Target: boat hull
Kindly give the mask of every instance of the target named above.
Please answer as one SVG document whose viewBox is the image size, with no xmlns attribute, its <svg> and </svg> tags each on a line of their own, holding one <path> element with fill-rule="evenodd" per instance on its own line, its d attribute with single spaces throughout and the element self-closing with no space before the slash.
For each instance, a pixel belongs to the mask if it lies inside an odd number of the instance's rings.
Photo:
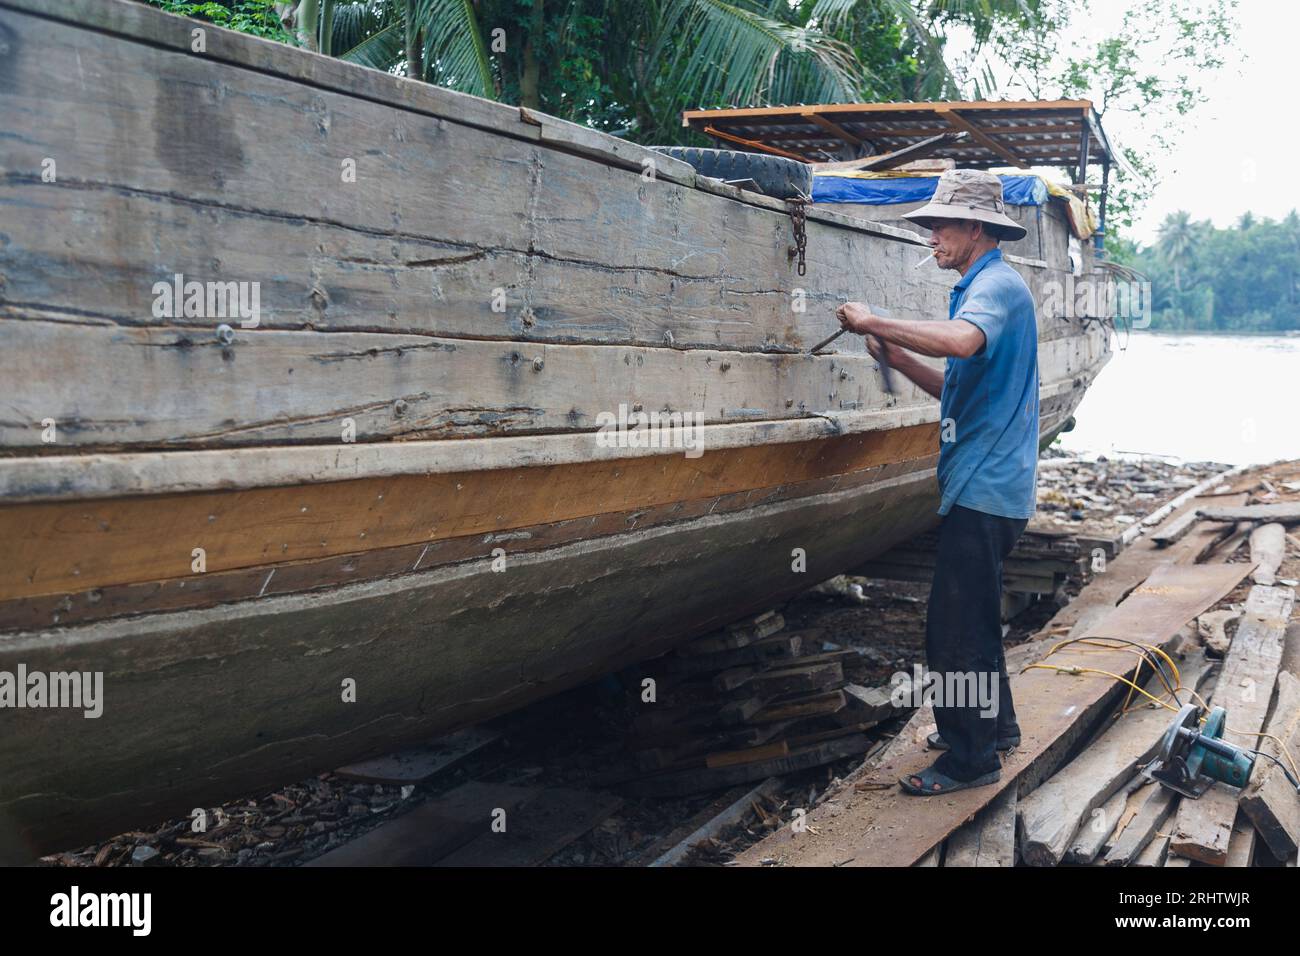
<svg viewBox="0 0 1300 956">
<path fill-rule="evenodd" d="M 938 403 L 906 381 L 889 395 L 860 337 L 844 336 L 826 356 L 806 354 L 834 325 L 834 306 L 861 299 L 903 318 L 945 318 L 951 277 L 915 264 L 927 251 L 915 233 L 816 206 L 807 211 L 807 276 L 797 276 L 788 205 L 697 176 L 681 163 L 568 123 L 212 28 L 204 54 L 191 50 L 191 22 L 122 0 L 0 0 L 0 31 L 12 52 L 0 81 L 0 120 L 10 133 L 0 313 L 10 412 L 0 422 L 0 672 L 100 674 L 102 714 L 45 706 L 0 709 L 0 860 L 21 861 L 471 724 L 655 655 L 876 556 L 937 522 Z M 1044 314 L 1039 320 L 1042 441 L 1052 440 L 1111 354 L 1101 326 Z M 693 416 L 701 451 L 600 441 L 599 422 L 621 410 Z M 260 290 L 257 322 L 174 307 L 191 281 L 222 280 Z M 1047 245 L 1006 253 L 1037 295 L 1070 268 Z M 42 178 L 44 158 L 57 157 L 58 175 Z"/>
</svg>

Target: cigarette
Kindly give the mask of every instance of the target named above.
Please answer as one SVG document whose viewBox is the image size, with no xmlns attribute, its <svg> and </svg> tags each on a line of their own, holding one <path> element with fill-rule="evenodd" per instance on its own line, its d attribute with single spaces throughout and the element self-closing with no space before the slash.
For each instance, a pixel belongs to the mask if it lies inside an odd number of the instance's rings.
<svg viewBox="0 0 1300 956">
<path fill-rule="evenodd" d="M 918 268 L 935 257 L 933 252 L 926 257 L 915 264 L 913 268 Z"/>
</svg>

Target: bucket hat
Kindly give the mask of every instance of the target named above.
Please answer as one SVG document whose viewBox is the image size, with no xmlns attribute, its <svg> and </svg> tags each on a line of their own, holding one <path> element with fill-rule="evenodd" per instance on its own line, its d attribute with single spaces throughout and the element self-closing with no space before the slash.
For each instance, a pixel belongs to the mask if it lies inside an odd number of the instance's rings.
<svg viewBox="0 0 1300 956">
<path fill-rule="evenodd" d="M 987 171 L 972 169 L 945 170 L 940 176 L 933 196 L 928 204 L 901 217 L 931 229 L 935 220 L 977 220 L 994 228 L 988 230 L 1000 239 L 1017 240 L 1025 236 L 1027 230 L 1006 215 L 1002 184 L 999 177 Z"/>
</svg>

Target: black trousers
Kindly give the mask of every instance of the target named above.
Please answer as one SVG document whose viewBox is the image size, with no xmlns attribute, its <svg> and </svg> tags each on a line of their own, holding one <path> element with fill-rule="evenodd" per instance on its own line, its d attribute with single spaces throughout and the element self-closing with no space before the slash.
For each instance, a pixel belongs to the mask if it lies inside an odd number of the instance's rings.
<svg viewBox="0 0 1300 956">
<path fill-rule="evenodd" d="M 934 710 L 938 731 L 950 747 L 936 761 L 937 769 L 956 780 L 968 780 L 1000 768 L 995 745 L 998 737 L 1019 734 L 1003 652 L 1000 606 L 1003 562 L 1026 527 L 1028 520 L 1007 518 L 955 505 L 941 520 L 934 577 L 928 603 L 926 627 L 927 669 L 936 675 Z M 957 700 L 951 690 L 960 689 Z M 997 686 L 995 705 L 992 687 Z"/>
</svg>

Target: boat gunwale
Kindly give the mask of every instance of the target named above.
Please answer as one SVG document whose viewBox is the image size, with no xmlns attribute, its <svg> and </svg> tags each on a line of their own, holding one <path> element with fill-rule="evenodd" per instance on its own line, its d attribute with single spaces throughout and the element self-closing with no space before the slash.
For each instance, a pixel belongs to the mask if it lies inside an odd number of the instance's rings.
<svg viewBox="0 0 1300 956">
<path fill-rule="evenodd" d="M 286 445 L 0 458 L 0 496 L 2 505 L 260 488 L 418 474 L 430 475 L 556 465 L 685 453 L 683 449 L 600 445 L 592 431 L 532 435 L 320 445 Z M 695 439 L 705 450 L 788 443 L 931 423 L 940 420 L 937 401 L 870 411 L 823 412 L 803 418 L 703 425 L 695 429 Z M 1074 390 L 1082 373 L 1091 381 L 1114 353 L 1107 349 L 1099 363 L 1068 378 L 1040 385 L 1040 401 Z"/>
</svg>

